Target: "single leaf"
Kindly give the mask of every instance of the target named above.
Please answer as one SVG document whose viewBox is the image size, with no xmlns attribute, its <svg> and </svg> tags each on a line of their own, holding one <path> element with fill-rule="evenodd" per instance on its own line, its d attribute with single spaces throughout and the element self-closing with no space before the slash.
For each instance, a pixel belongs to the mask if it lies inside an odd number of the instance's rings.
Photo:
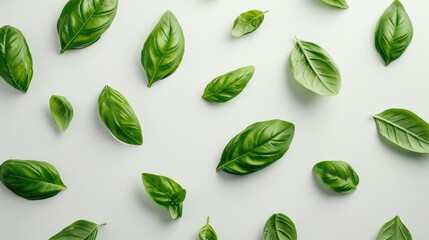
<svg viewBox="0 0 429 240">
<path fill-rule="evenodd" d="M 273 215 L 268 219 L 264 228 L 263 236 L 263 240 L 297 240 L 297 235 L 296 228 L 294 224 L 290 218 L 285 215 L 281 213 L 278 213 Z"/>
<path fill-rule="evenodd" d="M 175 219 L 182 216 L 183 206 L 183 202 L 186 196 L 186 190 L 173 180 L 167 177 L 163 176 L 146 173 L 142 173 L 142 181 L 146 191 L 153 201 L 163 208 L 168 209 L 172 218 Z"/>
<path fill-rule="evenodd" d="M 255 69 L 253 66 L 246 66 L 227 73 L 223 75 L 217 77 L 210 82 L 206 87 L 203 94 L 202 98 L 208 101 L 213 102 L 221 103 L 226 102 L 230 100 L 239 94 L 246 86 L 249 81 L 252 77 L 254 73 Z"/>
<path fill-rule="evenodd" d="M 60 175 L 54 166 L 46 162 L 30 160 L 6 160 L 0 167 L 0 181 L 15 194 L 29 200 L 39 200 L 49 198 L 54 196 L 67 188 L 62 181 Z"/>
<path fill-rule="evenodd" d="M 253 32 L 258 29 L 263 22 L 264 20 L 265 13 L 269 12 L 268 11 L 262 12 L 264 11 L 256 10 L 251 10 L 241 14 L 234 22 L 232 29 L 232 35 L 235 37 L 240 37 L 246 34 Z"/>
<path fill-rule="evenodd" d="M 209 223 L 210 218 L 208 216 L 207 220 L 206 225 L 202 227 L 199 233 L 199 239 L 202 240 L 218 240 L 217 235 L 215 231 L 211 225 Z"/>
<path fill-rule="evenodd" d="M 359 178 L 357 174 L 351 166 L 347 163 L 343 161 L 322 161 L 313 166 L 313 170 L 316 175 L 321 181 L 324 185 L 330 189 L 335 192 L 342 193 L 349 193 L 355 191 L 357 186 L 359 183 Z"/>
<path fill-rule="evenodd" d="M 325 50 L 316 44 L 311 42 L 307 42 L 296 38 L 297 42 L 289 57 L 289 62 L 290 70 L 295 80 L 305 88 L 318 94 L 327 96 L 336 95 L 339 93 L 341 86 L 341 76 L 338 68 L 334 61 Z"/>
<path fill-rule="evenodd" d="M 101 226 L 106 225 L 105 223 L 101 224 L 98 225 L 92 222 L 85 220 L 78 220 L 65 228 L 54 236 L 48 239 L 51 240 L 95 240 L 97 237 L 98 232 L 98 228 Z"/>
<path fill-rule="evenodd" d="M 346 1 L 347 0 L 321 0 L 325 3 L 331 6 L 343 9 L 347 9 L 349 7 Z"/>
<path fill-rule="evenodd" d="M 0 28 L 0 76 L 11 86 L 24 93 L 27 92 L 33 76 L 33 63 L 31 54 L 25 38 L 21 31 L 11 26 L 6 25 Z"/>
<path fill-rule="evenodd" d="M 52 95 L 49 102 L 51 116 L 57 126 L 61 131 L 65 131 L 69 126 L 70 122 L 72 121 L 73 115 L 73 110 L 72 106 L 68 100 L 65 97 L 57 95 Z"/>
<path fill-rule="evenodd" d="M 386 66 L 400 57 L 405 51 L 411 42 L 413 37 L 413 28 L 412 23 L 404 7 L 399 0 L 394 0 L 394 2 L 388 7 L 380 18 L 377 24 L 375 32 L 375 45 L 376 49 L 384 60 Z"/>
<path fill-rule="evenodd" d="M 118 5 L 118 0 L 69 0 L 63 9 L 57 23 L 57 31 L 60 39 L 61 47 L 61 53 L 63 53 L 67 50 L 84 48 L 90 46 L 100 39 L 101 35 L 109 28 L 116 14 Z"/>
<path fill-rule="evenodd" d="M 121 93 L 114 89 L 106 85 L 102 91 L 99 97 L 98 101 L 99 109 L 99 113 L 101 118 L 113 136 L 115 136 L 119 140 L 127 144 L 140 145 L 143 143 L 143 138 L 140 124 L 138 119 L 134 111 L 126 99 Z"/>
<path fill-rule="evenodd" d="M 382 136 L 394 144 L 402 148 L 413 152 L 422 153 L 429 153 L 429 124 L 411 111 L 404 109 L 396 109 L 392 108 L 373 116 L 379 132 Z"/>
<path fill-rule="evenodd" d="M 153 83 L 168 77 L 176 71 L 180 64 L 184 55 L 185 49 L 185 41 L 183 32 L 180 24 L 172 12 L 166 11 L 148 37 L 141 52 L 141 63 L 145 71 L 148 81 L 148 87 L 151 87 Z"/>
<path fill-rule="evenodd" d="M 249 174 L 262 169 L 270 165 L 282 157 L 286 152 L 288 150 L 293 138 L 295 130 L 294 124 L 281 120 L 268 120 L 270 121 L 259 122 L 252 124 L 233 138 L 227 145 L 224 150 L 220 161 L 216 169 L 232 174 L 241 175 Z"/>
<path fill-rule="evenodd" d="M 396 215 L 393 219 L 385 223 L 381 228 L 378 235 L 376 240 L 411 240 L 413 239 L 410 232 L 400 219 L 400 217 Z"/>
</svg>

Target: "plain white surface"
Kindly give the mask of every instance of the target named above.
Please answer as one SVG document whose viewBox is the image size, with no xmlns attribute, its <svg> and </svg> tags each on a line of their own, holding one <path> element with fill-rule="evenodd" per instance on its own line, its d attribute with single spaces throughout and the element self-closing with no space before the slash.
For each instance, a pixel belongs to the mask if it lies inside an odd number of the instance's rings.
<svg viewBox="0 0 429 240">
<path fill-rule="evenodd" d="M 180 0 L 121 0 L 116 18 L 111 26 L 98 42 L 88 48 L 59 54 L 60 47 L 56 31 L 56 21 L 66 1 L 35 0 L 1 0 L 0 5 L 0 24 L 18 27 L 26 36 L 34 61 L 34 76 L 27 94 L 21 94 L 0 80 L 0 159 L 33 159 L 51 162 L 59 170 L 68 189 L 55 197 L 40 201 L 28 201 L 15 195 L 0 185 L 0 240 L 47 239 L 75 220 L 82 219 L 109 223 L 99 231 L 99 239 L 117 240 L 122 239 L 196 239 L 208 215 L 220 239 L 260 240 L 266 219 L 275 212 L 283 212 L 296 223 L 299 239 L 348 240 L 374 239 L 383 223 L 398 214 L 416 239 L 429 239 L 427 224 L 429 193 L 429 157 L 398 151 L 382 141 L 370 116 L 392 107 L 406 108 L 429 120 L 427 100 L 428 81 L 427 60 L 429 36 L 429 1 L 403 1 L 414 25 L 414 39 L 404 55 L 386 68 L 374 47 L 373 34 L 377 19 L 392 1 L 350 0 L 348 11 L 331 8 L 316 0 Z M 253 122 L 278 118 L 296 123 L 296 133 L 290 150 L 274 165 L 251 175 L 240 177 L 214 172 L 223 148 L 232 137 Z M 140 52 L 146 38 L 163 13 L 169 8 L 179 20 L 185 33 L 186 51 L 182 64 L 174 75 L 155 84 L 149 90 L 140 62 Z M 305 40 L 316 42 L 328 51 L 340 68 L 343 80 L 340 95 L 332 97 L 318 97 L 303 89 L 290 78 L 286 65 L 289 53 L 294 45 L 293 35 Z M 143 129 L 144 141 L 143 146 L 129 146 L 121 144 L 112 137 L 98 116 L 97 99 L 106 83 L 126 96 L 139 118 Z M 155 205 L 144 192 L 140 175 L 143 171 L 175 178 L 188 192 L 181 220 L 170 220 L 168 212 Z M 359 174 L 361 181 L 356 192 L 349 195 L 333 195 L 318 186 L 312 174 L 312 165 L 323 160 L 344 160 L 350 163 Z M 255 65 L 255 75 L 241 94 L 227 104 L 213 105 L 201 100 L 204 86 L 216 76 L 245 65 Z M 51 94 L 59 94 L 67 97 L 74 107 L 75 115 L 69 129 L 61 134 L 54 126 L 49 114 L 48 101 Z M 269 10 L 262 26 L 256 32 L 238 39 L 231 37 L 230 31 L 233 21 L 240 13 L 252 9 Z"/>
</svg>

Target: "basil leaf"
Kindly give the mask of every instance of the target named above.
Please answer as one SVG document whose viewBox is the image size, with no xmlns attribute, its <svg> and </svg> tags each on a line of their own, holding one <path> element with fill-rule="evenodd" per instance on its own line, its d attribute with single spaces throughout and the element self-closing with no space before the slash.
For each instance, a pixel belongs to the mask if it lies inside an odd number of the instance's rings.
<svg viewBox="0 0 429 240">
<path fill-rule="evenodd" d="M 380 18 L 377 24 L 375 34 L 375 46 L 377 50 L 383 59 L 386 66 L 400 57 L 405 51 L 411 42 L 413 37 L 413 28 L 412 23 L 404 7 L 399 0 L 394 0 L 394 2 L 388 7 Z"/>
<path fill-rule="evenodd" d="M 268 219 L 264 228 L 263 236 L 263 240 L 295 240 L 297 239 L 297 235 L 296 228 L 294 224 L 290 218 L 285 215 L 281 213 L 278 213 L 273 215 Z"/>
<path fill-rule="evenodd" d="M 118 5 L 118 0 L 69 0 L 63 9 L 57 23 L 57 31 L 60 39 L 61 47 L 60 53 L 63 53 L 67 50 L 84 48 L 90 46 L 100 39 L 101 35 L 109 28 L 116 14 Z"/>
<path fill-rule="evenodd" d="M 28 90 L 33 74 L 33 63 L 31 54 L 25 38 L 21 31 L 11 26 L 4 26 L 0 28 L 0 76 L 11 86 L 24 93 Z"/>
<path fill-rule="evenodd" d="M 182 29 L 178 21 L 172 12 L 166 11 L 148 37 L 141 52 L 141 63 L 146 73 L 148 81 L 148 87 L 151 87 L 153 83 L 168 77 L 176 71 L 182 60 L 185 50 L 185 41 Z"/>
<path fill-rule="evenodd" d="M 143 143 L 143 138 L 140 124 L 138 119 L 134 111 L 126 99 L 121 93 L 114 89 L 106 85 L 102 91 L 99 97 L 98 101 L 99 109 L 99 113 L 101 118 L 113 136 L 115 136 L 119 140 L 127 144 L 140 145 Z"/>
<path fill-rule="evenodd" d="M 254 73 L 255 69 L 253 66 L 246 66 L 227 73 L 223 75 L 217 77 L 210 82 L 206 87 L 203 94 L 202 98 L 210 102 L 214 102 L 221 103 L 226 102 L 230 100 L 239 94 L 246 86 L 249 81 L 252 77 Z"/>
<path fill-rule="evenodd" d="M 70 122 L 72 121 L 73 115 L 73 110 L 72 106 L 68 100 L 65 97 L 56 95 L 52 95 L 49 102 L 50 107 L 50 111 L 52 118 L 57 126 L 61 131 L 65 131 L 69 126 Z"/>
<path fill-rule="evenodd" d="M 393 219 L 387 222 L 382 226 L 376 239 L 377 240 L 411 240 L 413 239 L 410 232 L 400 219 L 400 217 L 396 215 Z"/>
<path fill-rule="evenodd" d="M 268 120 L 270 121 L 258 122 L 251 125 L 237 135 L 228 143 L 223 152 L 220 162 L 217 167 L 217 171 L 221 170 L 231 174 L 242 175 L 249 174 L 262 169 L 270 165 L 282 157 L 286 152 L 288 150 L 293 138 L 295 130 L 294 124 L 280 120 Z"/>
<path fill-rule="evenodd" d="M 100 224 L 98 225 L 92 222 L 85 220 L 78 220 L 65 228 L 54 236 L 48 239 L 51 240 L 95 240 L 97 236 L 99 227 L 102 226 L 106 225 L 106 223 Z"/>
<path fill-rule="evenodd" d="M 30 160 L 6 160 L 0 167 L 0 181 L 15 194 L 29 200 L 39 200 L 49 198 L 54 196 L 67 188 L 62 181 L 58 172 L 54 166 L 46 162 Z"/>
<path fill-rule="evenodd" d="M 256 10 L 251 10 L 241 14 L 234 22 L 232 29 L 232 35 L 235 37 L 240 37 L 246 34 L 253 32 L 258 29 L 263 22 L 264 20 L 264 16 L 268 11 L 262 12 L 264 11 Z"/>
<path fill-rule="evenodd" d="M 357 186 L 359 183 L 359 178 L 357 174 L 351 166 L 347 163 L 343 161 L 322 161 L 313 166 L 313 170 L 316 175 L 321 181 L 324 185 L 333 191 L 339 193 L 349 193 L 355 191 Z"/>
<path fill-rule="evenodd" d="M 208 216 L 207 220 L 206 225 L 202 227 L 199 233 L 199 239 L 202 240 L 218 240 L 217 235 L 215 231 L 211 225 L 209 223 L 210 218 Z"/>
<path fill-rule="evenodd" d="M 418 153 L 429 153 L 429 124 L 412 112 L 405 109 L 396 109 L 392 108 L 385 111 L 374 116 L 373 117 L 376 123 L 379 133 L 388 140 L 401 148 Z"/>
<path fill-rule="evenodd" d="M 311 42 L 307 42 L 296 38 L 297 42 L 289 57 L 289 62 L 290 70 L 295 80 L 304 87 L 311 91 L 318 94 L 327 96 L 336 95 L 339 93 L 341 86 L 341 76 L 338 68 L 334 61 L 325 50 L 316 44 Z"/>
<path fill-rule="evenodd" d="M 183 202 L 186 196 L 186 190 L 173 180 L 167 177 L 163 176 L 146 173 L 142 173 L 142 180 L 146 191 L 153 201 L 163 208 L 168 209 L 172 218 L 174 219 L 182 217 L 183 206 Z"/>
<path fill-rule="evenodd" d="M 343 9 L 347 9 L 348 7 L 348 5 L 346 1 L 344 0 L 321 0 L 325 3 L 331 6 Z"/>
</svg>

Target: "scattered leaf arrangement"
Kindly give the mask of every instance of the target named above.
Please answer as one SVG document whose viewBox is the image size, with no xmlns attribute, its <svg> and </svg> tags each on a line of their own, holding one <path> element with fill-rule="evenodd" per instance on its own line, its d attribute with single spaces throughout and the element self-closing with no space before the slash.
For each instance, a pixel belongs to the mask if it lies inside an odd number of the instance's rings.
<svg viewBox="0 0 429 240">
<path fill-rule="evenodd" d="M 224 149 L 216 170 L 237 175 L 246 175 L 267 167 L 283 157 L 291 145 L 295 132 L 294 124 L 283 120 L 275 119 L 255 123 L 249 126 L 230 140 Z M 85 48 L 97 42 L 114 20 L 118 6 L 118 0 L 69 0 L 62 11 L 56 24 L 61 46 L 60 54 L 69 50 Z M 166 11 L 148 37 L 141 52 L 141 63 L 147 77 L 149 87 L 173 74 L 179 67 L 185 52 L 185 40 L 183 31 L 177 19 L 172 12 Z M 319 45 L 296 38 L 296 44 L 289 56 L 290 71 L 294 79 L 305 88 L 316 94 L 328 96 L 337 95 L 341 87 L 341 75 L 338 67 L 331 56 Z M 67 189 L 56 168 L 47 162 L 11 159 L 4 162 L 0 167 L 0 181 L 15 194 L 29 200 L 39 200 L 52 197 Z M 389 109 L 373 116 L 380 135 L 400 148 L 417 153 L 429 153 L 429 124 L 411 111 L 404 109 Z M 28 90 L 33 74 L 33 61 L 27 42 L 21 31 L 11 26 L 3 26 L 0 30 L 0 76 L 12 87 L 24 93 Z M 413 35 L 413 25 L 404 7 L 399 0 L 395 0 L 382 15 L 377 23 L 375 33 L 375 47 L 387 66 L 403 54 L 411 42 Z M 142 130 L 137 116 L 126 98 L 118 91 L 106 85 L 98 98 L 99 113 L 100 117 L 113 136 L 124 143 L 140 146 L 143 142 Z M 143 185 L 150 198 L 157 204 L 168 211 L 173 219 L 180 218 L 183 213 L 183 203 L 186 197 L 186 190 L 171 178 L 143 172 L 142 177 Z M 206 86 L 202 98 L 207 101 L 215 103 L 224 103 L 238 96 L 244 89 L 255 73 L 255 66 L 246 66 L 216 77 Z M 327 189 L 344 194 L 354 192 L 359 184 L 359 177 L 351 165 L 343 161 L 322 161 L 313 166 L 314 175 Z M 263 240 L 297 240 L 296 227 L 290 218 L 280 212 L 271 216 L 267 221 L 263 231 Z M 49 239 L 58 240 L 96 239 L 99 227 L 106 224 L 98 224 L 85 220 L 78 220 Z M 60 131 L 66 131 L 73 118 L 73 106 L 64 96 L 54 95 L 48 100 L 53 121 Z M 232 36 L 240 37 L 255 31 L 261 26 L 268 11 L 252 10 L 240 14 L 233 23 Z M 397 215 L 381 227 L 377 240 L 411 240 L 413 237 Z M 207 224 L 200 229 L 199 240 L 217 240 L 217 235 L 207 218 Z M 348 5 L 345 0 L 320 0 L 336 8 L 347 9 Z"/>
</svg>

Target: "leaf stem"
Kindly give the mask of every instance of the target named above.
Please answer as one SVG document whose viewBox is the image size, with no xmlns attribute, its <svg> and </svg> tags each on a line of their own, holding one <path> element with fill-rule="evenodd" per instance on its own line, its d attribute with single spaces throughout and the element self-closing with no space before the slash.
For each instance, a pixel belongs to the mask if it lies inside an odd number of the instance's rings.
<svg viewBox="0 0 429 240">
<path fill-rule="evenodd" d="M 209 225 L 210 220 L 210 216 L 208 216 L 207 219 L 206 225 Z"/>
<path fill-rule="evenodd" d="M 295 34 L 294 37 L 294 38 L 296 42 L 299 42 L 299 40 Z"/>
<path fill-rule="evenodd" d="M 107 225 L 107 223 L 100 223 L 102 224 L 98 224 L 97 227 L 99 227 Z"/>
</svg>

